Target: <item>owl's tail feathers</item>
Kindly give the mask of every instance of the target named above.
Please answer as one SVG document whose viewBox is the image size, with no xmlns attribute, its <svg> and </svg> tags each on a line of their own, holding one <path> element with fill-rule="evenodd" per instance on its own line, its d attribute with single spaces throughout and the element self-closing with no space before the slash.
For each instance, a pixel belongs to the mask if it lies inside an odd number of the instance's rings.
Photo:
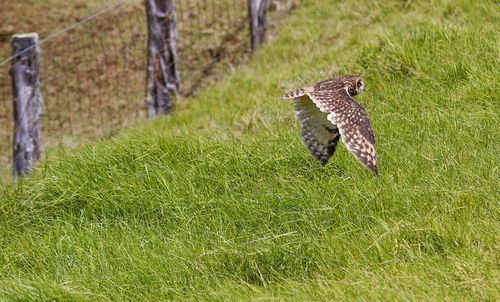
<svg viewBox="0 0 500 302">
<path fill-rule="evenodd" d="M 293 99 L 299 97 L 304 96 L 306 93 L 305 89 L 301 88 L 298 89 L 290 92 L 282 96 L 282 99 Z"/>
</svg>

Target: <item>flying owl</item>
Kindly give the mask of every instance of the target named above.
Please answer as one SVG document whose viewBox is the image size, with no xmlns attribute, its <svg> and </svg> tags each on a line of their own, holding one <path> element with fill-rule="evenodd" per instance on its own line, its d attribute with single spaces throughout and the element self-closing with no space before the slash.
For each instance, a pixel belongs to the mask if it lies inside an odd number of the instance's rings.
<svg viewBox="0 0 500 302">
<path fill-rule="evenodd" d="M 301 124 L 301 134 L 304 145 L 321 164 L 325 165 L 334 153 L 340 137 L 349 151 L 366 167 L 378 176 L 375 142 L 374 134 L 367 114 L 364 108 L 355 101 L 352 97 L 365 90 L 364 82 L 357 76 L 342 76 L 317 83 L 312 86 L 301 88 L 286 94 L 281 98 L 294 100 L 294 111 Z"/>
</svg>

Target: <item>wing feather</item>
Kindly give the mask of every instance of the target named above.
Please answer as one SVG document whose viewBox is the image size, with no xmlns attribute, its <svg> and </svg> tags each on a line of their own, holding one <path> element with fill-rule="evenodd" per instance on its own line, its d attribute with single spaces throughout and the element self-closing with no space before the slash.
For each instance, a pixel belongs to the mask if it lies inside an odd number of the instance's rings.
<svg viewBox="0 0 500 302">
<path fill-rule="evenodd" d="M 341 137 L 348 150 L 353 154 L 358 161 L 378 176 L 379 175 L 376 156 L 375 139 L 369 118 L 364 108 L 351 97 L 345 89 L 338 89 L 334 91 L 328 90 L 318 90 L 308 91 L 308 95 L 322 112 L 327 113 L 327 118 L 332 124 L 337 126 Z"/>
<path fill-rule="evenodd" d="M 301 135 L 303 143 L 315 159 L 317 159 L 324 166 L 332 156 L 335 150 L 340 137 L 338 128 L 331 123 L 327 118 L 328 114 L 320 110 L 307 95 L 294 99 L 294 109 L 301 125 Z"/>
</svg>

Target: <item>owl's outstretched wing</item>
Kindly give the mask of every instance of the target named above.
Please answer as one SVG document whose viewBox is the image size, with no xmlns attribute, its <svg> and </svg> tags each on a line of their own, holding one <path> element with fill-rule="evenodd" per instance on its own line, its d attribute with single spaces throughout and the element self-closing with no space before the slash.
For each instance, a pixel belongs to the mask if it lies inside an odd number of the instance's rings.
<svg viewBox="0 0 500 302">
<path fill-rule="evenodd" d="M 356 158 L 360 162 L 378 176 L 379 175 L 376 156 L 375 139 L 373 132 L 367 113 L 363 107 L 352 99 L 345 89 L 333 90 L 310 89 L 307 94 L 322 112 L 327 113 L 327 117 L 330 122 L 338 127 L 342 140 L 348 149 Z"/>
<path fill-rule="evenodd" d="M 300 122 L 301 128 L 301 136 L 304 144 L 314 158 L 318 160 L 323 165 L 325 165 L 334 153 L 340 137 L 338 128 L 331 123 L 328 119 L 328 114 L 320 111 L 320 110 L 312 101 L 308 96 L 302 96 L 294 99 L 294 110 Z"/>
</svg>

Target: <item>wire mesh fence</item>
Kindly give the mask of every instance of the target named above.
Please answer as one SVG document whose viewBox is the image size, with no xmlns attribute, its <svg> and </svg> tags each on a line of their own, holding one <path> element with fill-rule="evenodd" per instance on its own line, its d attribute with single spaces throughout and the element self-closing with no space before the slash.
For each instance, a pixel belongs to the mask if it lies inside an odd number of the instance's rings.
<svg viewBox="0 0 500 302">
<path fill-rule="evenodd" d="M 42 112 L 42 142 L 45 147 L 61 145 L 72 146 L 106 134 L 135 120 L 145 116 L 145 103 L 147 24 L 143 1 L 126 1 L 107 12 L 67 32 L 45 41 L 40 45 L 42 60 L 41 82 L 44 105 Z M 178 61 L 181 82 L 180 95 L 192 95 L 201 87 L 213 81 L 223 70 L 240 62 L 249 55 L 247 0 L 183 0 L 176 2 Z M 10 170 L 13 126 L 12 115 L 12 86 L 9 74 L 10 64 L 0 65 L 0 178 L 6 179 Z M 283 1 L 273 0 L 278 3 Z"/>
<path fill-rule="evenodd" d="M 179 1 L 177 6 L 178 12 L 178 27 L 179 69 L 182 83 L 181 88 L 181 94 L 192 95 L 206 80 L 207 75 L 215 72 L 216 64 L 224 61 L 226 66 L 239 62 L 248 51 L 249 43 L 247 29 L 248 22 L 247 17 L 247 0 L 187 1 Z"/>
<path fill-rule="evenodd" d="M 143 112 L 144 77 L 146 32 L 146 20 L 140 6 L 123 5 L 104 18 L 96 18 L 71 32 L 53 39 L 42 45 L 42 92 L 44 99 L 43 121 L 42 128 L 46 138 L 62 139 L 64 144 L 68 144 L 80 137 L 91 138 L 102 135 L 104 131 L 121 126 L 141 116 Z"/>
<path fill-rule="evenodd" d="M 13 124 L 12 117 L 13 113 L 12 110 L 11 83 L 9 73 L 9 67 L 5 65 L 0 66 L 0 183 L 8 178 L 10 167 L 10 161 L 12 154 L 12 144 Z"/>
</svg>

